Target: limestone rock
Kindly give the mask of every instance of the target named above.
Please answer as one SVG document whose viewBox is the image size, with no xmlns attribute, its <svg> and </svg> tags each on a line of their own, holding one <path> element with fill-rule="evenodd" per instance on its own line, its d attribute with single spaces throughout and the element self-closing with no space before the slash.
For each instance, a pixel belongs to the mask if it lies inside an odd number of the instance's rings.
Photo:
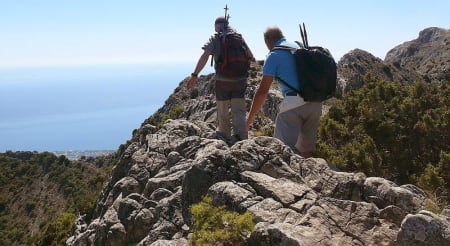
<svg viewBox="0 0 450 246">
<path fill-rule="evenodd" d="M 445 81 L 450 82 L 450 29 L 434 27 L 424 29 L 420 32 L 418 38 L 404 43 L 397 46 L 392 49 L 386 54 L 385 61 L 394 64 L 398 67 L 415 70 L 429 81 Z"/>
<path fill-rule="evenodd" d="M 129 163 L 118 162 L 121 176 L 111 180 L 114 184 L 107 185 L 100 201 L 105 201 L 95 219 L 88 225 L 80 225 L 76 234 L 67 241 L 68 245 L 187 245 L 191 222 L 189 208 L 206 195 L 212 197 L 214 205 L 225 205 L 228 209 L 241 213 L 247 210 L 255 215 L 256 229 L 247 240 L 247 245 L 426 245 L 445 245 L 450 243 L 450 218 L 423 210 L 425 196 L 421 190 L 412 186 L 399 186 L 382 178 L 368 177 L 361 173 L 346 173 L 333 170 L 323 159 L 316 158 L 303 159 L 278 140 L 270 137 L 253 137 L 230 146 L 222 140 L 204 138 L 212 130 L 204 125 L 184 120 L 170 120 L 159 130 L 148 135 L 148 144 L 130 145 L 124 153 Z M 138 167 L 146 170 L 147 179 L 138 178 Z"/>
</svg>

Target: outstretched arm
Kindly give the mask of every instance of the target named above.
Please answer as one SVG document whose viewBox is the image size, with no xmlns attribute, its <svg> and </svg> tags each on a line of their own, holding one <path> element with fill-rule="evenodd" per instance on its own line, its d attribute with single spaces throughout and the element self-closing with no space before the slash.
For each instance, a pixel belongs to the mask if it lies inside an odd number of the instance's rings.
<svg viewBox="0 0 450 246">
<path fill-rule="evenodd" d="M 196 66 L 195 70 L 194 70 L 193 74 L 198 74 L 203 69 L 207 62 L 211 53 L 210 51 L 206 50 L 204 50 L 204 52 L 199 59 Z M 187 85 L 188 88 L 192 88 L 194 85 L 197 79 L 197 76 L 190 76 L 192 77 L 188 80 Z"/>
<path fill-rule="evenodd" d="M 261 83 L 255 94 L 249 114 L 246 126 L 249 131 L 250 127 L 255 119 L 257 114 L 260 110 L 263 104 L 267 97 L 269 90 L 274 78 L 273 76 L 265 75 L 263 75 Z"/>
</svg>

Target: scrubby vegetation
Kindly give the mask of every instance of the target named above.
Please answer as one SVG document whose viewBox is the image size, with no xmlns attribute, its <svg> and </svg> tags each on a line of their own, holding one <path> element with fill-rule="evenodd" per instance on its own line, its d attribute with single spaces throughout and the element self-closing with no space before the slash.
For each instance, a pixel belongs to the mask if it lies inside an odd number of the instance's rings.
<svg viewBox="0 0 450 246">
<path fill-rule="evenodd" d="M 193 233 L 189 240 L 189 245 L 230 245 L 228 246 L 237 245 L 245 245 L 245 240 L 254 229 L 254 217 L 251 213 L 247 212 L 241 215 L 235 212 L 229 211 L 223 206 L 216 207 L 212 205 L 212 199 L 209 197 L 204 197 L 200 203 L 193 205 L 191 209 L 193 225 Z"/>
<path fill-rule="evenodd" d="M 149 123 L 160 128 L 161 128 L 164 123 L 169 119 L 177 119 L 184 111 L 184 107 L 181 105 L 177 105 L 174 107 L 168 112 L 162 115 L 160 120 L 157 119 L 155 115 L 149 118 Z"/>
<path fill-rule="evenodd" d="M 273 137 L 274 135 L 275 125 L 270 123 L 272 122 L 271 121 L 269 117 L 265 115 L 261 112 L 259 112 L 257 119 L 258 123 L 253 125 L 255 125 L 255 129 L 253 130 L 253 134 L 255 137 L 262 136 L 268 136 Z"/>
<path fill-rule="evenodd" d="M 328 114 L 323 117 L 319 131 L 319 155 L 345 171 L 361 171 L 370 176 L 380 176 L 400 184 L 410 183 L 415 184 L 429 192 L 436 202 L 441 205 L 450 203 L 450 175 L 450 85 L 446 83 L 428 83 L 420 82 L 404 85 L 398 83 L 382 81 L 367 74 L 362 88 L 350 92 L 331 107 Z"/>
<path fill-rule="evenodd" d="M 111 172 L 112 159 L 108 157 L 90 158 L 77 161 L 70 161 L 64 156 L 57 156 L 48 152 L 39 153 L 35 152 L 9 152 L 0 154 L 0 245 L 64 245 L 67 238 L 74 230 L 76 217 L 81 214 L 86 214 L 86 220 L 90 220 L 98 197 Z"/>
</svg>

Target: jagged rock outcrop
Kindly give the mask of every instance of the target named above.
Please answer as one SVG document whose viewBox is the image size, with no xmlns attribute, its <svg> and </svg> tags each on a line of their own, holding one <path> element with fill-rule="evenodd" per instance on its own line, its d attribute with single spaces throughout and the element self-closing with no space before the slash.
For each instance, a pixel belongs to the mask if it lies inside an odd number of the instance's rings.
<svg viewBox="0 0 450 246">
<path fill-rule="evenodd" d="M 236 212 L 251 211 L 256 217 L 257 226 L 248 241 L 250 245 L 427 245 L 432 241 L 441 246 L 450 242 L 450 219 L 424 211 L 425 195 L 420 189 L 411 185 L 399 186 L 382 178 L 367 177 L 362 173 L 348 173 L 335 171 L 322 159 L 305 159 L 295 154 L 277 139 L 269 137 L 257 137 L 236 143 L 231 147 L 221 140 L 207 138 L 214 130 L 211 125 L 202 121 L 170 120 L 160 129 L 153 128 L 145 134 L 146 141 L 143 145 L 135 141 L 128 147 L 113 172 L 111 181 L 105 189 L 97 206 L 95 219 L 88 225 L 82 226 L 68 242 L 69 245 L 187 245 L 190 226 L 190 206 L 200 201 L 202 196 L 210 195 L 216 205 L 225 205 Z"/>
<path fill-rule="evenodd" d="M 363 83 L 364 76 L 369 73 L 373 76 L 386 81 L 395 81 L 401 83 L 405 83 L 413 82 L 421 78 L 421 75 L 414 71 L 404 68 L 403 69 L 396 66 L 392 63 L 386 62 L 374 56 L 368 52 L 360 49 L 355 49 L 344 55 L 337 64 L 338 78 L 338 94 L 344 94 L 349 91 L 361 87 Z"/>
<path fill-rule="evenodd" d="M 241 213 L 247 210 L 255 215 L 256 228 L 247 240 L 247 245 L 444 245 L 450 245 L 450 213 L 438 215 L 425 210 L 426 196 L 423 191 L 412 185 L 398 185 L 380 177 L 368 177 L 362 173 L 351 173 L 341 172 L 321 158 L 306 159 L 294 153 L 277 139 L 265 136 L 256 137 L 252 131 L 249 139 L 232 144 L 223 140 L 214 138 L 216 114 L 212 75 L 201 76 L 194 90 L 186 91 L 184 79 L 167 100 L 164 106 L 148 119 L 136 130 L 112 172 L 111 179 L 104 189 L 98 201 L 93 220 L 88 225 L 79 217 L 76 233 L 67 241 L 67 245 L 187 245 L 192 224 L 189 206 L 199 202 L 204 195 L 212 197 L 214 205 L 225 205 L 228 209 Z M 355 50 L 352 54 L 342 59 L 341 70 L 357 71 L 353 78 L 360 78 L 368 67 L 380 69 L 388 77 L 395 79 L 399 71 L 389 65 L 390 76 L 382 61 L 361 50 Z M 264 117 L 259 117 L 257 125 L 267 126 L 273 123 L 282 94 L 274 83 L 263 109 Z M 246 96 L 249 106 L 261 77 L 260 67 L 256 66 L 252 71 Z M 184 109 L 176 117 L 156 127 L 165 116 L 181 105 Z M 358 80 L 343 76 L 347 83 Z"/>
<path fill-rule="evenodd" d="M 399 67 L 417 71 L 420 74 L 428 81 L 445 81 L 450 82 L 450 29 L 447 29 L 435 27 L 430 27 L 421 31 L 418 38 L 404 43 L 397 46 L 392 49 L 386 54 L 385 61 L 394 64 Z"/>
<path fill-rule="evenodd" d="M 388 52 L 384 60 L 376 57 L 366 51 L 359 49 L 352 50 L 343 56 L 339 61 L 337 65 L 338 77 L 338 94 L 344 94 L 351 90 L 362 86 L 364 76 L 368 73 L 383 80 L 404 83 L 411 83 L 420 80 L 428 82 L 441 81 L 445 81 L 450 83 L 450 30 L 436 27 L 431 27 L 420 32 L 418 38 L 404 43 L 395 47 Z"/>
</svg>

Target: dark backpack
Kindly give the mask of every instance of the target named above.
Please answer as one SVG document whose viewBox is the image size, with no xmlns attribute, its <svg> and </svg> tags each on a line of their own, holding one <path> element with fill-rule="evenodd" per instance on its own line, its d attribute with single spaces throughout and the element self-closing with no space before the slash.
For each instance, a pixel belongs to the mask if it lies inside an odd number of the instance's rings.
<svg viewBox="0 0 450 246">
<path fill-rule="evenodd" d="M 248 71 L 250 67 L 250 60 L 248 48 L 243 39 L 241 34 L 235 32 L 231 32 L 225 35 L 223 44 L 221 41 L 221 53 L 219 56 L 218 61 L 215 65 L 216 73 L 221 74 L 227 77 L 239 77 L 248 75 Z"/>
<path fill-rule="evenodd" d="M 303 41 L 303 47 L 298 49 L 294 49 L 290 47 L 282 46 L 275 46 L 272 50 L 288 50 L 292 52 L 295 58 L 300 90 L 295 89 L 295 88 L 279 78 L 278 79 L 283 83 L 300 94 L 305 101 L 312 102 L 321 102 L 332 97 L 336 93 L 337 75 L 336 63 L 329 51 L 325 48 L 317 46 L 308 46 L 306 31 L 303 25 L 303 31 L 300 25 L 300 29 Z"/>
</svg>

